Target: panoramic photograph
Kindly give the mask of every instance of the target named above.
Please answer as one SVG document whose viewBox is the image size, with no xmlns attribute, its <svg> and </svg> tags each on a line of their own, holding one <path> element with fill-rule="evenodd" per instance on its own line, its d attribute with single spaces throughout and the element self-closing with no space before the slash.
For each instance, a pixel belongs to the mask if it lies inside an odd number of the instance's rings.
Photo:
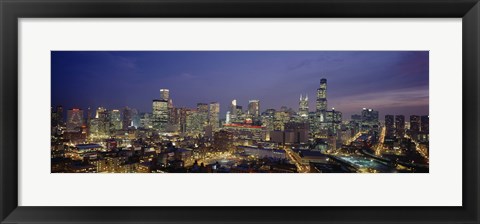
<svg viewBox="0 0 480 224">
<path fill-rule="evenodd" d="M 51 51 L 51 173 L 429 173 L 429 51 Z"/>
</svg>

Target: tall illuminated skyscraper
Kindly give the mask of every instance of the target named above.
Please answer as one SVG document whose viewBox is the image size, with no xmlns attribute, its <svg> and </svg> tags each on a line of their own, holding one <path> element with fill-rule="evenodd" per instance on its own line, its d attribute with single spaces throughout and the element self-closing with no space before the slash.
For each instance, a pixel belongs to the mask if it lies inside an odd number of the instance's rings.
<svg viewBox="0 0 480 224">
<path fill-rule="evenodd" d="M 325 121 L 325 114 L 327 110 L 327 79 L 323 78 L 320 81 L 320 86 L 317 90 L 316 108 L 316 112 L 319 117 L 321 123 Z"/>
<path fill-rule="evenodd" d="M 420 116 L 416 115 L 411 115 L 410 118 L 410 131 L 414 133 L 418 133 L 420 130 Z"/>
<path fill-rule="evenodd" d="M 209 105 L 205 103 L 197 103 L 197 111 L 199 118 L 199 122 L 202 126 L 203 127 L 207 125 L 208 124 L 209 114 Z"/>
<path fill-rule="evenodd" d="M 160 89 L 160 99 L 163 100 L 168 101 L 169 99 L 169 89 Z"/>
<path fill-rule="evenodd" d="M 87 127 L 89 125 L 90 121 L 90 120 L 92 117 L 92 110 L 89 106 L 87 109 L 86 120 Z"/>
<path fill-rule="evenodd" d="M 379 112 L 370 108 L 363 108 L 361 114 L 361 122 L 362 126 L 367 126 L 370 128 L 372 128 L 374 126 L 378 126 L 379 122 Z"/>
<path fill-rule="evenodd" d="M 230 118 L 231 120 L 235 120 L 237 117 L 237 102 L 235 98 L 233 101 L 232 99 L 230 113 Z"/>
<path fill-rule="evenodd" d="M 121 114 L 119 110 L 112 110 L 110 116 L 110 127 L 114 130 L 121 130 L 122 128 L 122 123 Z"/>
<path fill-rule="evenodd" d="M 209 123 L 212 127 L 214 131 L 215 130 L 219 128 L 219 122 L 220 104 L 217 102 L 211 102 L 209 105 Z"/>
<path fill-rule="evenodd" d="M 83 110 L 76 108 L 74 108 L 67 111 L 67 122 L 66 124 L 67 132 L 71 132 L 79 130 L 82 126 L 83 124 Z"/>
<path fill-rule="evenodd" d="M 123 129 L 127 129 L 130 126 L 132 126 L 132 123 L 134 115 L 134 110 L 128 107 L 125 107 L 123 110 L 123 114 L 122 125 Z"/>
<path fill-rule="evenodd" d="M 64 126 L 64 124 L 63 119 L 64 121 L 63 114 L 63 107 L 61 106 L 57 106 L 55 111 L 52 107 L 51 116 L 51 126 L 53 127 L 60 126 Z"/>
<path fill-rule="evenodd" d="M 405 134 L 405 119 L 404 115 L 395 115 L 395 124 L 396 134 L 397 138 L 403 138 Z"/>
<path fill-rule="evenodd" d="M 152 117 L 151 121 L 153 128 L 159 131 L 164 132 L 166 131 L 167 125 L 169 120 L 168 101 L 166 100 L 159 99 L 157 100 L 153 100 L 152 107 Z"/>
<path fill-rule="evenodd" d="M 231 117 L 230 119 L 231 116 L 230 111 L 227 111 L 226 116 L 225 124 L 226 122 L 226 124 L 230 124 L 231 122 Z"/>
<path fill-rule="evenodd" d="M 109 116 L 106 114 L 107 110 L 107 109 L 103 107 L 99 107 L 98 109 L 97 107 L 95 118 L 103 118 Z"/>
<path fill-rule="evenodd" d="M 309 111 L 308 100 L 308 94 L 304 99 L 302 95 L 300 95 L 299 108 L 299 116 L 306 119 L 308 118 Z"/>
<path fill-rule="evenodd" d="M 156 100 L 153 100 L 152 107 L 152 117 L 151 121 L 153 128 L 161 132 L 163 132 L 167 131 L 168 124 L 170 120 L 170 108 L 172 104 L 171 103 L 169 96 L 169 90 L 167 89 L 160 89 L 160 99 Z"/>
<path fill-rule="evenodd" d="M 203 116 L 197 111 L 199 110 L 187 110 L 186 113 L 186 119 L 185 132 L 190 135 L 195 135 L 202 134 L 204 129 L 204 125 Z"/>
<path fill-rule="evenodd" d="M 385 115 L 385 131 L 386 129 L 385 137 L 389 139 L 392 139 L 395 134 L 395 128 L 394 115 Z"/>
<path fill-rule="evenodd" d="M 421 132 L 428 134 L 429 134 L 429 116 L 427 115 L 423 115 L 425 116 L 421 116 L 420 121 L 421 119 Z"/>
<path fill-rule="evenodd" d="M 99 107 L 98 109 L 97 107 L 95 119 L 97 119 L 96 122 L 97 127 L 99 136 L 100 135 L 105 135 L 109 134 L 110 128 L 110 115 L 107 109 L 103 107 Z"/>
<path fill-rule="evenodd" d="M 259 100 L 249 100 L 248 109 L 248 115 L 255 118 L 259 117 L 260 113 L 260 109 Z"/>
</svg>

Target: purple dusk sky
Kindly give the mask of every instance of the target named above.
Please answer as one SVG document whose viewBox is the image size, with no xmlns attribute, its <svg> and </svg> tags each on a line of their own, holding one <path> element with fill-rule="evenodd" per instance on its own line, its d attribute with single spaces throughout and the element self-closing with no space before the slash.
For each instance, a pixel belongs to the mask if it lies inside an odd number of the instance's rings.
<svg viewBox="0 0 480 224">
<path fill-rule="evenodd" d="M 259 99 L 261 112 L 269 108 L 278 109 L 284 105 L 297 111 L 300 94 L 308 94 L 310 111 L 315 111 L 315 95 L 321 78 L 326 78 L 328 83 L 327 92 L 328 106 L 342 112 L 345 121 L 353 114 L 359 113 L 365 107 L 380 111 L 382 121 L 385 114 L 429 115 L 429 51 L 424 51 L 51 51 L 52 79 L 52 106 L 62 105 L 66 108 L 78 107 L 83 109 L 103 106 L 113 110 L 128 106 L 137 109 L 141 112 L 151 112 L 152 100 L 159 98 L 161 88 L 168 88 L 175 107 L 184 107 L 195 108 L 198 102 L 220 102 L 222 116 L 226 113 L 232 99 L 237 99 L 237 103 L 246 109 L 249 99 Z"/>
</svg>

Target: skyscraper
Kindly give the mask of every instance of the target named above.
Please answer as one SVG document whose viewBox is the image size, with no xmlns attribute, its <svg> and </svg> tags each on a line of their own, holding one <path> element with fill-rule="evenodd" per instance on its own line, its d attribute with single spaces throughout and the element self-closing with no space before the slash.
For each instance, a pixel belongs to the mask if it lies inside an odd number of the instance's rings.
<svg viewBox="0 0 480 224">
<path fill-rule="evenodd" d="M 325 128 L 326 126 L 330 134 L 336 134 L 337 129 L 339 129 L 342 121 L 342 112 L 334 110 L 336 109 L 334 108 L 333 107 L 331 111 L 326 111 L 325 114 Z"/>
<path fill-rule="evenodd" d="M 219 122 L 220 104 L 217 102 L 211 102 L 209 105 L 209 123 L 212 127 L 214 131 L 215 130 L 219 128 Z"/>
<path fill-rule="evenodd" d="M 168 102 L 167 100 L 160 99 L 158 100 L 153 100 L 152 107 L 152 117 L 151 121 L 153 128 L 164 133 L 166 130 L 169 119 Z"/>
<path fill-rule="evenodd" d="M 99 107 L 98 109 L 97 107 L 95 118 L 102 118 L 107 117 L 106 110 L 107 112 L 107 109 L 103 107 Z"/>
<path fill-rule="evenodd" d="M 135 115 L 136 110 L 135 112 L 132 108 L 126 107 L 124 109 L 123 107 L 123 112 L 122 125 L 123 129 L 127 129 L 128 127 L 132 126 L 133 119 Z"/>
<path fill-rule="evenodd" d="M 208 124 L 209 114 L 209 105 L 205 103 L 197 103 L 197 112 L 199 117 L 199 121 L 202 126 L 203 127 L 207 125 Z"/>
<path fill-rule="evenodd" d="M 148 128 L 153 128 L 151 121 L 151 117 L 152 117 L 150 113 L 141 113 L 140 115 L 139 126 L 143 128 L 150 129 Z"/>
<path fill-rule="evenodd" d="M 55 111 L 52 107 L 51 110 L 51 126 L 53 127 L 64 126 L 64 124 L 63 119 L 64 121 L 63 114 L 63 107 L 61 106 L 57 106 Z"/>
<path fill-rule="evenodd" d="M 64 116 L 63 107 L 61 106 L 57 106 L 56 112 L 59 125 L 64 125 Z"/>
<path fill-rule="evenodd" d="M 230 108 L 230 118 L 232 121 L 236 121 L 235 120 L 237 116 L 236 112 L 237 110 L 237 102 L 235 98 L 234 100 L 232 100 Z"/>
<path fill-rule="evenodd" d="M 300 95 L 299 108 L 299 116 L 302 118 L 307 119 L 308 117 L 309 112 L 308 99 L 308 94 L 304 99 L 302 95 Z"/>
<path fill-rule="evenodd" d="M 403 138 L 405 134 L 405 119 L 404 115 L 395 115 L 395 124 L 396 134 L 397 138 Z"/>
<path fill-rule="evenodd" d="M 160 89 L 160 99 L 163 100 L 168 101 L 169 99 L 169 89 Z"/>
<path fill-rule="evenodd" d="M 392 115 L 385 115 L 385 126 L 386 130 L 385 134 L 386 138 L 391 139 L 394 137 L 395 133 L 395 127 L 394 116 Z"/>
<path fill-rule="evenodd" d="M 323 77 L 320 81 L 320 86 L 317 90 L 316 109 L 317 116 L 319 117 L 321 123 L 325 121 L 325 114 L 327 110 L 327 80 L 324 78 Z"/>
<path fill-rule="evenodd" d="M 379 125 L 379 112 L 369 108 L 364 108 L 362 109 L 361 118 L 361 129 L 366 130 L 377 129 Z"/>
<path fill-rule="evenodd" d="M 89 106 L 87 109 L 86 120 L 86 122 L 87 126 L 88 126 L 92 117 L 92 110 Z"/>
<path fill-rule="evenodd" d="M 112 110 L 110 116 L 110 126 L 112 129 L 113 130 L 120 130 L 122 129 L 122 125 L 121 114 L 119 110 Z"/>
<path fill-rule="evenodd" d="M 96 123 L 99 135 L 105 135 L 109 134 L 110 128 L 110 115 L 107 110 L 107 109 L 103 107 L 99 107 L 98 109 L 97 107 L 95 119 L 99 119 L 95 121 L 97 122 Z"/>
<path fill-rule="evenodd" d="M 249 100 L 248 109 L 248 115 L 251 115 L 249 116 L 255 118 L 259 117 L 260 113 L 259 110 L 260 112 L 259 104 L 259 100 Z"/>
<path fill-rule="evenodd" d="M 226 113 L 226 117 L 225 124 L 230 124 L 231 122 L 231 116 L 230 111 L 227 111 Z"/>
<path fill-rule="evenodd" d="M 362 113 L 362 122 L 368 123 L 375 122 L 375 123 L 378 122 L 378 111 L 373 110 L 373 109 L 368 108 L 363 108 Z"/>
<path fill-rule="evenodd" d="M 67 122 L 66 124 L 67 132 L 72 132 L 80 130 L 83 124 L 83 110 L 81 110 L 77 108 L 74 108 L 67 111 Z"/>
<path fill-rule="evenodd" d="M 414 133 L 418 133 L 420 130 L 420 116 L 416 115 L 411 115 L 410 118 L 410 131 Z"/>
<path fill-rule="evenodd" d="M 272 131 L 274 130 L 275 114 L 275 109 L 266 109 L 262 114 L 261 123 L 262 121 L 262 126 L 266 127 L 267 132 L 268 131 Z"/>
<path fill-rule="evenodd" d="M 424 134 L 429 134 L 429 116 L 427 115 L 423 115 L 425 116 L 421 116 L 421 132 L 426 133 Z"/>
<path fill-rule="evenodd" d="M 172 104 L 170 100 L 169 94 L 169 90 L 167 89 L 160 89 L 160 99 L 154 100 L 153 99 L 152 106 L 152 116 L 151 121 L 153 128 L 161 132 L 166 132 L 167 130 L 168 124 L 170 120 L 170 109 Z"/>
<path fill-rule="evenodd" d="M 200 114 L 198 110 L 187 110 L 186 113 L 186 119 L 185 132 L 189 135 L 193 135 L 191 136 L 202 134 L 204 129 L 204 119 L 203 115 Z"/>
</svg>

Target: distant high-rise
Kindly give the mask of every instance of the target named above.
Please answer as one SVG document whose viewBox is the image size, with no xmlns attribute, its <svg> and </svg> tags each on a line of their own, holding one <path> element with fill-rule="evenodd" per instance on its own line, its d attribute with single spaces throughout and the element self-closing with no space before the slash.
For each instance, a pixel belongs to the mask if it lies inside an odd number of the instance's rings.
<svg viewBox="0 0 480 224">
<path fill-rule="evenodd" d="M 230 116 L 231 120 L 235 120 L 237 116 L 236 112 L 237 110 L 237 102 L 235 98 L 234 101 L 233 99 L 231 103 Z"/>
<path fill-rule="evenodd" d="M 121 114 L 119 110 L 112 110 L 110 116 L 110 127 L 114 130 L 121 130 L 122 128 L 122 123 Z"/>
<path fill-rule="evenodd" d="M 392 138 L 395 134 L 395 128 L 394 115 L 385 115 L 385 125 L 386 131 L 385 136 L 388 138 Z"/>
<path fill-rule="evenodd" d="M 379 112 L 369 108 L 363 108 L 361 115 L 362 116 L 361 121 L 362 119 L 362 124 L 366 125 L 370 125 L 378 124 Z"/>
<path fill-rule="evenodd" d="M 220 104 L 217 102 L 211 102 L 209 105 L 209 123 L 212 127 L 214 131 L 215 130 L 219 128 L 219 122 Z"/>
<path fill-rule="evenodd" d="M 420 130 L 420 116 L 416 115 L 411 115 L 410 118 L 410 131 L 416 133 L 418 133 Z"/>
<path fill-rule="evenodd" d="M 225 124 L 226 122 L 226 124 L 230 124 L 231 122 L 231 115 L 230 111 L 227 111 L 226 116 Z"/>
<path fill-rule="evenodd" d="M 98 109 L 97 107 L 95 118 L 103 118 L 108 117 L 107 112 L 106 114 L 107 110 L 107 109 L 103 107 L 99 107 Z"/>
<path fill-rule="evenodd" d="M 96 127 L 98 130 L 98 134 L 101 135 L 106 135 L 109 133 L 110 129 L 110 115 L 107 109 L 103 107 L 99 107 L 96 111 L 95 119 L 97 119 L 95 122 L 98 127 Z"/>
<path fill-rule="evenodd" d="M 186 119 L 185 132 L 190 135 L 197 135 L 203 133 L 204 127 L 204 117 L 200 114 L 198 110 L 187 110 L 186 113 Z"/>
<path fill-rule="evenodd" d="M 63 107 L 61 106 L 57 106 L 55 111 L 52 107 L 51 116 L 51 126 L 53 127 L 60 126 L 64 126 L 64 124 L 63 119 L 64 121 L 63 114 Z"/>
<path fill-rule="evenodd" d="M 167 89 L 160 89 L 160 99 L 156 100 L 153 100 L 152 107 L 152 116 L 151 121 L 153 128 L 157 130 L 162 132 L 166 132 L 167 130 L 168 124 L 170 120 L 170 116 L 172 103 L 170 99 L 169 90 Z M 129 126 L 132 124 L 128 124 Z"/>
<path fill-rule="evenodd" d="M 87 125 L 89 124 L 92 117 L 92 110 L 89 106 L 87 109 L 86 119 L 86 123 Z"/>
<path fill-rule="evenodd" d="M 169 89 L 160 89 L 160 99 L 163 100 L 168 101 L 169 99 Z"/>
<path fill-rule="evenodd" d="M 424 134 L 429 134 L 429 116 L 427 115 L 423 115 L 425 116 L 421 116 L 420 121 L 421 119 L 421 132 L 426 133 Z"/>
<path fill-rule="evenodd" d="M 199 117 L 199 121 L 202 126 L 203 127 L 204 127 L 208 124 L 209 114 L 209 105 L 205 103 L 197 103 L 197 112 Z"/>
<path fill-rule="evenodd" d="M 302 95 L 300 95 L 299 108 L 299 116 L 306 119 L 307 117 L 308 119 L 309 110 L 308 99 L 308 95 L 306 95 L 304 99 Z"/>
<path fill-rule="evenodd" d="M 57 118 L 59 123 L 62 124 L 64 121 L 64 116 L 63 107 L 61 106 L 57 106 L 56 112 L 58 117 Z"/>
<path fill-rule="evenodd" d="M 166 130 L 169 119 L 168 100 L 158 99 L 160 100 L 153 100 L 152 107 L 152 117 L 151 121 L 153 128 L 164 133 Z"/>
<path fill-rule="evenodd" d="M 134 109 L 128 108 L 130 107 L 127 107 L 123 108 L 123 114 L 122 123 L 123 129 L 127 129 L 128 127 L 132 126 L 134 117 L 136 116 L 137 111 Z"/>
<path fill-rule="evenodd" d="M 76 108 L 74 108 L 67 111 L 67 122 L 66 124 L 67 132 L 79 131 L 81 128 L 83 124 L 83 110 Z"/>
<path fill-rule="evenodd" d="M 316 112 L 319 117 L 321 123 L 325 121 L 325 114 L 327 110 L 327 79 L 323 78 L 320 81 L 320 86 L 317 90 L 316 108 Z"/>
<path fill-rule="evenodd" d="M 395 122 L 396 136 L 399 138 L 403 138 L 405 134 L 405 119 L 404 115 L 395 115 Z"/>
<path fill-rule="evenodd" d="M 255 118 L 259 117 L 260 113 L 260 109 L 259 100 L 249 100 L 248 109 L 248 115 Z"/>
</svg>

